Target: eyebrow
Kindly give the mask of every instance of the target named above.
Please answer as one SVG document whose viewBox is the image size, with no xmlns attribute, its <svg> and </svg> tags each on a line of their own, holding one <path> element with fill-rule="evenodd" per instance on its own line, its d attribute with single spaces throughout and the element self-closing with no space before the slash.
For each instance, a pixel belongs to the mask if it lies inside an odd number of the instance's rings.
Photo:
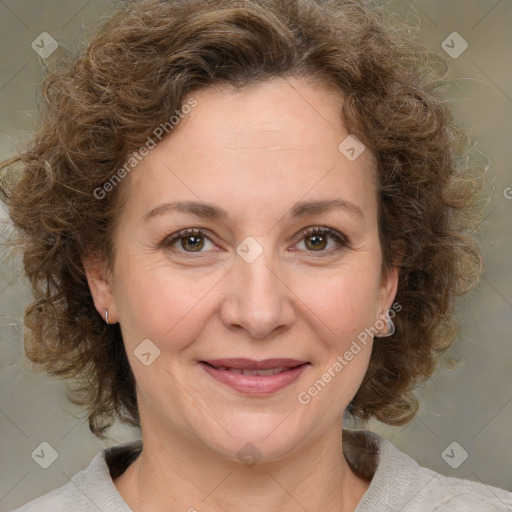
<svg viewBox="0 0 512 512">
<path fill-rule="evenodd" d="M 230 216 L 227 211 L 219 207 L 206 203 L 194 201 L 176 201 L 162 204 L 148 212 L 143 217 L 144 222 L 154 217 L 174 212 L 179 212 L 188 213 L 196 216 L 202 218 L 225 220 Z M 309 215 L 323 213 L 337 209 L 341 209 L 361 217 L 364 221 L 365 216 L 362 210 L 354 204 L 340 198 L 328 200 L 319 200 L 303 202 L 298 203 L 293 206 L 287 216 L 297 218 Z"/>
</svg>

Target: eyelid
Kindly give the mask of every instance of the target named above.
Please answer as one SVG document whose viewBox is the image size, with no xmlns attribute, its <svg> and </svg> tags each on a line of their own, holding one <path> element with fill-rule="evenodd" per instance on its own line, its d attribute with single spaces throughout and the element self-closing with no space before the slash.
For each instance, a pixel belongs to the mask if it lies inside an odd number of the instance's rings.
<svg viewBox="0 0 512 512">
<path fill-rule="evenodd" d="M 215 243 L 210 235 L 208 230 L 201 228 L 185 228 L 165 237 L 161 245 L 170 246 L 180 239 L 188 235 L 197 235 L 201 236 L 205 238 L 213 243 Z M 195 254 L 193 252 L 179 251 L 188 254 Z M 197 254 L 201 253 L 196 253 Z"/>
<path fill-rule="evenodd" d="M 351 243 L 347 236 L 336 229 L 325 226 L 317 225 L 313 225 L 302 229 L 294 238 L 299 237 L 294 245 L 296 245 L 307 236 L 311 236 L 318 233 L 328 235 L 335 240 L 340 247 L 334 249 L 318 251 L 304 251 L 312 255 L 318 254 L 318 256 L 327 255 L 340 251 L 343 248 L 351 248 Z M 188 235 L 198 235 L 203 237 L 215 244 L 214 240 L 209 235 L 210 231 L 203 228 L 185 228 L 166 237 L 161 244 L 165 247 L 170 247 L 178 240 Z M 192 252 L 177 250 L 181 253 L 193 257 L 198 257 L 192 255 L 200 255 L 207 251 Z"/>
<path fill-rule="evenodd" d="M 343 245 L 349 246 L 350 242 L 346 235 L 336 229 L 325 226 L 313 226 L 302 229 L 299 234 L 301 237 L 301 239 L 308 235 L 311 235 L 317 233 L 330 235 Z"/>
</svg>

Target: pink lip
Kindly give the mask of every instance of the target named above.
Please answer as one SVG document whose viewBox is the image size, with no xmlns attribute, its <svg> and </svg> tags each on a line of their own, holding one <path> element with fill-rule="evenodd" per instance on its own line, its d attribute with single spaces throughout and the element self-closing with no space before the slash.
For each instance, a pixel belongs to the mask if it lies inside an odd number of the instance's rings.
<svg viewBox="0 0 512 512">
<path fill-rule="evenodd" d="M 207 359 L 203 361 L 208 363 L 213 366 L 217 367 L 222 367 L 253 370 L 263 370 L 272 368 L 283 367 L 293 368 L 307 362 L 308 361 L 288 358 L 277 358 L 261 360 L 256 360 L 245 358 L 224 358 L 222 359 Z"/>
<path fill-rule="evenodd" d="M 309 363 L 300 364 L 287 370 L 277 374 L 264 376 L 256 375 L 246 375 L 233 373 L 228 370 L 223 370 L 215 368 L 202 361 L 198 363 L 211 377 L 241 393 L 254 396 L 264 396 L 272 394 L 282 389 L 296 381 L 309 365 Z M 273 363 L 270 367 L 268 365 L 265 369 L 289 366 L 286 364 L 277 364 Z M 233 360 L 221 360 L 225 362 L 230 361 L 232 365 L 218 365 L 221 366 L 235 368 L 233 365 Z M 247 366 L 243 366 L 239 368 L 254 369 L 263 369 L 265 368 L 251 368 Z M 286 361 L 284 360 L 272 360 L 275 361 Z M 290 362 L 291 360 L 285 360 Z"/>
</svg>

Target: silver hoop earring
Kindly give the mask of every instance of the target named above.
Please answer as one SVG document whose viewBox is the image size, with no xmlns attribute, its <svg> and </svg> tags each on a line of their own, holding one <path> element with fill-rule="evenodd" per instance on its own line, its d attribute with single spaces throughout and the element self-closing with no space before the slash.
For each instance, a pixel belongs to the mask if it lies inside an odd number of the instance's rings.
<svg viewBox="0 0 512 512">
<path fill-rule="evenodd" d="M 387 333 L 383 334 L 379 334 L 377 333 L 373 336 L 380 338 L 382 338 L 390 336 L 394 334 L 396 329 L 392 320 L 389 315 L 389 308 L 385 313 L 385 319 L 387 324 L 388 330 L 387 328 Z"/>
<path fill-rule="evenodd" d="M 108 311 L 106 308 L 105 313 L 105 321 L 108 325 L 109 322 L 108 321 Z"/>
</svg>

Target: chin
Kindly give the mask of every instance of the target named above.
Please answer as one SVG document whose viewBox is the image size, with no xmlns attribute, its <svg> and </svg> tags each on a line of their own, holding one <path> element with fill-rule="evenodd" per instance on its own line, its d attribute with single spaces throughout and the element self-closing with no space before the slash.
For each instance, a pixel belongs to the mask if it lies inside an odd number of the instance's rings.
<svg viewBox="0 0 512 512">
<path fill-rule="evenodd" d="M 306 435 L 304 428 L 297 425 L 285 414 L 274 417 L 269 417 L 261 421 L 260 414 L 252 414 L 244 419 L 232 420 L 226 428 L 227 432 L 223 429 L 212 427 L 217 432 L 222 431 L 222 435 L 209 436 L 205 438 L 197 431 L 199 438 L 216 453 L 226 459 L 248 465 L 248 461 L 255 461 L 259 463 L 277 461 L 290 454 L 294 447 L 298 449 L 300 442 Z"/>
</svg>

